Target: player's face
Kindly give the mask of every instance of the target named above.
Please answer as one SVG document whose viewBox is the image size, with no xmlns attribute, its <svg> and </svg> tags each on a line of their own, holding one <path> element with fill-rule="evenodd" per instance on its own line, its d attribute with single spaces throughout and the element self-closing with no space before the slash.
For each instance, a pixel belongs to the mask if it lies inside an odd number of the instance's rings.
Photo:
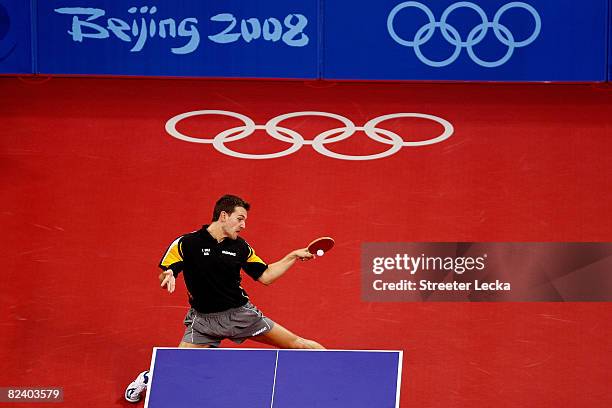
<svg viewBox="0 0 612 408">
<path fill-rule="evenodd" d="M 242 207 L 235 207 L 235 209 L 232 213 L 228 215 L 226 214 L 225 220 L 222 225 L 224 234 L 227 237 L 231 239 L 236 239 L 241 231 L 246 228 L 247 211 Z"/>
</svg>

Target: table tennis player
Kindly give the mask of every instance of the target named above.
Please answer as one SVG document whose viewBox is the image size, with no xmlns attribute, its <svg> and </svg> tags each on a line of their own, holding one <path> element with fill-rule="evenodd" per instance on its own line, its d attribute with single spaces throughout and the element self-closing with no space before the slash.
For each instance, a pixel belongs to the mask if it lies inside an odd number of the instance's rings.
<svg viewBox="0 0 612 408">
<path fill-rule="evenodd" d="M 181 236 L 170 245 L 159 263 L 162 272 L 159 276 L 162 288 L 166 288 L 169 293 L 174 292 L 177 277 L 182 271 L 189 296 L 190 308 L 184 320 L 185 331 L 178 347 L 218 347 L 223 339 L 228 339 L 238 344 L 249 339 L 278 348 L 303 349 L 323 349 L 319 343 L 298 336 L 270 319 L 251 303 L 247 294 L 241 286 L 241 270 L 258 282 L 269 285 L 284 274 L 298 259 L 305 261 L 315 258 L 306 248 L 296 249 L 278 261 L 267 265 L 239 234 L 245 229 L 250 204 L 234 195 L 224 195 L 215 204 L 211 225 L 205 225 L 199 230 Z M 144 371 L 125 389 L 125 399 L 130 402 L 138 402 L 149 381 L 149 371 Z"/>
</svg>

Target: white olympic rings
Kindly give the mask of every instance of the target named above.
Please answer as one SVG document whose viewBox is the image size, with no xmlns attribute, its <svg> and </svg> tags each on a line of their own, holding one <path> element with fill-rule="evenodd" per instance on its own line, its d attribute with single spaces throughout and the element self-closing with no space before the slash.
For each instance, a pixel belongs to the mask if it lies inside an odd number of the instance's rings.
<svg viewBox="0 0 612 408">
<path fill-rule="evenodd" d="M 432 115 L 420 113 L 394 113 L 377 117 L 368 121 L 363 127 L 356 126 L 351 120 L 343 116 L 333 113 L 317 111 L 305 111 L 282 114 L 271 119 L 264 125 L 256 125 L 252 119 L 244 115 L 230 111 L 218 110 L 200 110 L 187 112 L 174 116 L 166 122 L 165 129 L 168 134 L 177 139 L 193 143 L 212 144 L 215 149 L 229 156 L 246 159 L 272 159 L 289 155 L 300 149 L 304 145 L 310 145 L 319 153 L 328 157 L 343 160 L 372 160 L 387 157 L 396 153 L 403 147 L 410 147 L 430 145 L 444 141 L 452 135 L 454 131 L 452 124 L 445 119 Z M 397 118 L 421 118 L 431 120 L 442 125 L 444 129 L 443 133 L 431 139 L 418 141 L 404 141 L 402 137 L 390 130 L 378 128 L 377 125 L 387 120 Z M 192 117 L 203 115 L 219 115 L 232 117 L 243 121 L 244 125 L 235 127 L 222 131 L 212 138 L 208 139 L 189 136 L 184 134 L 177 130 L 177 126 L 180 121 Z M 237 152 L 227 147 L 226 143 L 243 139 L 253 134 L 256 130 L 264 130 L 273 138 L 286 143 L 292 143 L 290 147 L 282 151 L 268 154 L 253 154 Z M 356 131 L 363 131 L 370 139 L 390 146 L 388 150 L 375 154 L 358 156 L 339 153 L 329 150 L 326 145 L 344 140 L 353 135 Z M 294 130 L 278 125 L 284 120 L 303 116 L 318 116 L 338 120 L 343 126 L 327 130 L 319 134 L 312 140 L 305 140 L 301 134 Z"/>
<path fill-rule="evenodd" d="M 435 21 L 434 13 L 424 4 L 414 1 L 406 1 L 395 6 L 388 15 L 387 22 L 387 28 L 392 39 L 401 45 L 413 48 L 418 59 L 423 63 L 432 67 L 445 67 L 456 61 L 461 52 L 462 48 L 466 48 L 469 56 L 475 63 L 483 67 L 490 68 L 501 66 L 511 58 L 516 48 L 524 47 L 532 43 L 539 35 L 542 25 L 540 16 L 535 8 L 525 2 L 511 2 L 500 7 L 494 16 L 493 21 L 489 22 L 487 15 L 481 7 L 471 2 L 463 1 L 455 3 L 446 8 L 439 21 Z M 527 10 L 533 17 L 535 24 L 532 34 L 527 38 L 521 41 L 516 41 L 511 31 L 504 25 L 500 23 L 503 13 L 514 8 L 521 8 Z M 416 8 L 424 12 L 429 22 L 418 29 L 412 41 L 406 40 L 400 37 L 395 30 L 394 21 L 397 14 L 402 10 L 407 8 Z M 445 40 L 456 48 L 450 57 L 441 61 L 435 61 L 428 58 L 421 51 L 420 47 L 430 40 L 437 28 L 439 28 Z M 486 36 L 490 28 L 500 42 L 509 48 L 502 58 L 496 61 L 486 61 L 476 56 L 473 47 L 479 44 Z M 478 15 L 482 22 L 474 27 L 467 36 L 467 40 L 463 41 L 458 30 L 446 21 L 453 11 L 460 8 L 467 8 L 475 11 Z"/>
</svg>

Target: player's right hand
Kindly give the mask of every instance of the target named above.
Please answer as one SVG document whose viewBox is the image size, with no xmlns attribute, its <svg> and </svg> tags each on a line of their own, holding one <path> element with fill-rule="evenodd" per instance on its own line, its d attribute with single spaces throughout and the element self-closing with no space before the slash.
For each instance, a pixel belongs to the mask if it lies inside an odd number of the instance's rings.
<svg viewBox="0 0 612 408">
<path fill-rule="evenodd" d="M 297 258 L 298 259 L 302 261 L 306 261 L 315 258 L 315 255 L 310 253 L 307 248 L 302 248 L 294 251 L 293 253 Z"/>
<path fill-rule="evenodd" d="M 167 270 L 162 273 L 163 279 L 161 283 L 161 287 L 167 287 L 167 289 L 169 293 L 173 293 L 175 289 L 175 278 L 173 274 L 173 271 L 169 269 L 170 270 Z"/>
</svg>

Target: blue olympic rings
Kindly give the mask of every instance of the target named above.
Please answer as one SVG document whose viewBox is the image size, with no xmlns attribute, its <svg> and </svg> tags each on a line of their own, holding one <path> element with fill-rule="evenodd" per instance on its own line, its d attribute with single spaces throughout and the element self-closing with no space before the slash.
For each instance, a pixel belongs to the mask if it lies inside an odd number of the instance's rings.
<svg viewBox="0 0 612 408">
<path fill-rule="evenodd" d="M 476 4 L 464 1 L 455 3 L 446 8 L 442 14 L 440 21 L 436 21 L 433 12 L 424 4 L 414 1 L 406 1 L 395 6 L 388 15 L 387 22 L 387 28 L 392 39 L 401 45 L 413 48 L 418 59 L 424 64 L 434 67 L 445 67 L 457 60 L 463 48 L 466 48 L 471 60 L 482 67 L 491 68 L 501 66 L 511 58 L 516 48 L 524 47 L 532 43 L 539 36 L 542 24 L 540 15 L 535 8 L 525 2 L 510 2 L 499 8 L 491 23 L 482 8 Z M 533 32 L 529 37 L 521 41 L 516 41 L 511 31 L 499 21 L 505 12 L 514 8 L 521 8 L 527 10 L 533 17 L 535 24 Z M 396 15 L 402 10 L 407 8 L 416 8 L 424 12 L 429 22 L 418 29 L 412 41 L 401 38 L 395 31 L 394 22 Z M 445 40 L 456 48 L 450 57 L 442 61 L 435 61 L 427 58 L 419 48 L 430 40 L 437 28 L 439 28 Z M 509 49 L 498 61 L 486 61 L 478 57 L 472 48 L 478 44 L 488 35 L 489 29 L 492 29 L 497 39 Z M 469 8 L 477 13 L 482 22 L 474 27 L 469 33 L 465 42 L 457 29 L 447 22 L 450 14 L 458 8 Z"/>
</svg>

